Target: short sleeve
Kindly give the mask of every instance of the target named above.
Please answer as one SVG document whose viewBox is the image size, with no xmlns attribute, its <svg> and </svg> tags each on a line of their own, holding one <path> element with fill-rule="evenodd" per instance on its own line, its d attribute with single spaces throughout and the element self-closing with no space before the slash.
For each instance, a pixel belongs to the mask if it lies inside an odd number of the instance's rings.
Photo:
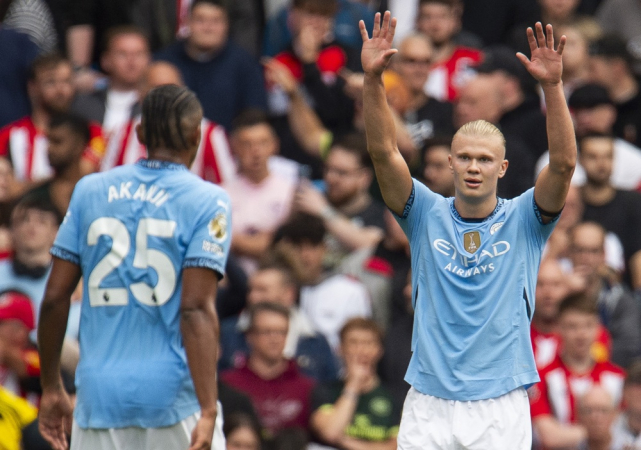
<svg viewBox="0 0 641 450">
<path fill-rule="evenodd" d="M 51 250 L 52 255 L 61 259 L 80 265 L 80 229 L 83 191 L 84 179 L 76 184 L 72 196 L 69 207 L 60 226 L 53 246 Z"/>
<path fill-rule="evenodd" d="M 221 189 L 217 189 L 217 193 L 209 199 L 196 219 L 195 228 L 187 248 L 183 268 L 199 267 L 208 268 L 216 272 L 221 279 L 224 275 L 231 242 L 231 213 L 229 196 Z"/>
<path fill-rule="evenodd" d="M 542 249 L 553 230 L 558 220 L 558 216 L 546 224 L 542 221 L 541 212 L 534 199 L 534 188 L 530 188 L 521 195 L 513 200 L 520 213 L 529 234 L 535 241 L 540 248 Z"/>
<path fill-rule="evenodd" d="M 445 201 L 443 197 L 433 192 L 423 184 L 417 180 L 413 178 L 413 185 L 411 193 L 408 199 L 403 212 L 401 216 L 394 214 L 397 221 L 411 242 L 417 229 L 420 229 L 419 225 L 427 216 L 428 211 L 440 200 Z"/>
</svg>

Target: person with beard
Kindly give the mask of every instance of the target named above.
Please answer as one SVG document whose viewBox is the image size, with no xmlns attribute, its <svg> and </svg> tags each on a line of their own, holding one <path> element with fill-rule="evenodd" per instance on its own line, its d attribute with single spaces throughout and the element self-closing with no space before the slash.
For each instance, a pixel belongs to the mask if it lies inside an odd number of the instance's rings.
<svg viewBox="0 0 641 450">
<path fill-rule="evenodd" d="M 326 264 L 333 266 L 337 264 L 352 251 L 375 246 L 380 242 L 386 228 L 384 218 L 384 206 L 372 198 L 368 192 L 374 176 L 371 160 L 367 152 L 366 141 L 362 134 L 354 133 L 337 140 L 331 148 L 325 162 L 324 179 L 326 190 L 324 194 L 308 184 L 302 184 L 296 192 L 294 205 L 295 209 L 322 219 L 328 233 Z"/>
<path fill-rule="evenodd" d="M 47 158 L 47 143 L 46 130 L 53 114 L 69 112 L 74 98 L 73 71 L 71 63 L 59 54 L 39 56 L 32 65 L 28 86 L 32 107 L 32 114 L 8 125 L 0 130 L 0 157 L 8 158 L 13 167 L 14 177 L 11 188 L 11 197 L 17 198 L 37 182 L 52 176 L 54 171 Z M 91 124 L 89 145 L 84 149 L 81 162 L 81 173 L 87 174 L 97 170 L 105 147 L 101 129 L 98 124 Z"/>
</svg>

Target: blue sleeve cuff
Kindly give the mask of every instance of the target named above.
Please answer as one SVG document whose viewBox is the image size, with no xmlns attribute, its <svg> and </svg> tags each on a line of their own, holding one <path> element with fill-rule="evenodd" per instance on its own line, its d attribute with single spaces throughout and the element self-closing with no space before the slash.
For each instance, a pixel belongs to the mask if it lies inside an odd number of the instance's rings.
<svg viewBox="0 0 641 450">
<path fill-rule="evenodd" d="M 214 271 L 218 276 L 219 280 L 223 278 L 225 272 L 224 268 L 220 263 L 210 259 L 201 257 L 201 258 L 186 258 L 183 264 L 183 268 L 206 268 Z"/>
<path fill-rule="evenodd" d="M 414 202 L 415 198 L 415 185 L 413 180 L 411 195 L 410 193 L 410 195 L 405 205 L 403 212 L 401 216 L 398 216 L 393 210 L 392 213 L 398 217 L 405 219 L 407 218 L 410 212 Z"/>
<path fill-rule="evenodd" d="M 557 221 L 563 211 L 563 207 L 560 211 L 552 213 L 544 210 L 539 207 L 534 198 L 532 195 L 534 211 L 538 221 L 542 225 L 548 225 L 553 223 Z M 548 222 L 544 222 L 542 217 L 543 215 L 550 219 Z"/>
<path fill-rule="evenodd" d="M 62 248 L 61 247 L 53 246 L 50 251 L 51 255 L 58 258 L 72 263 L 80 266 L 80 260 L 78 255 Z"/>
</svg>

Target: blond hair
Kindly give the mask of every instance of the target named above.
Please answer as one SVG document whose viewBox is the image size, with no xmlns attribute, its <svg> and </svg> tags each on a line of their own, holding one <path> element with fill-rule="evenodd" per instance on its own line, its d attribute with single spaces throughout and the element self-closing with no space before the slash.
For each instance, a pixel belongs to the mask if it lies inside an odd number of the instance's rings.
<svg viewBox="0 0 641 450">
<path fill-rule="evenodd" d="M 496 137 L 500 139 L 502 145 L 505 149 L 505 138 L 501 131 L 494 125 L 484 120 L 477 120 L 475 121 L 469 122 L 460 127 L 454 136 L 453 140 L 460 136 L 475 137 L 481 138 L 486 137 Z"/>
</svg>

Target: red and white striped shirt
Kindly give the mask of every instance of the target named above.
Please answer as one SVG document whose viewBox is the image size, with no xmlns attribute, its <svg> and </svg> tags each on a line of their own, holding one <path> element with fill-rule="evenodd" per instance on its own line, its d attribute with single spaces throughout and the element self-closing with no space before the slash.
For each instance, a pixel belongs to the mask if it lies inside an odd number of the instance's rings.
<svg viewBox="0 0 641 450">
<path fill-rule="evenodd" d="M 30 116 L 25 117 L 0 129 L 0 157 L 8 157 L 12 164 L 15 178 L 19 181 L 34 181 L 43 179 L 53 176 L 53 170 L 49 164 L 48 155 L 48 141 L 44 131 L 37 129 Z M 91 140 L 82 157 L 88 160 L 97 168 L 104 152 L 105 145 L 101 128 L 98 124 L 89 123 Z"/>
<path fill-rule="evenodd" d="M 204 118 L 201 123 L 201 142 L 195 160 L 191 167 L 193 173 L 208 181 L 219 184 L 235 177 L 236 169 L 224 128 Z M 136 133 L 136 127 L 140 122 L 140 116 L 129 121 L 123 126 L 115 130 L 108 142 L 104 158 L 102 159 L 101 170 L 108 170 L 116 166 L 134 163 L 138 160 L 147 156 L 145 147 L 139 143 Z"/>
</svg>

